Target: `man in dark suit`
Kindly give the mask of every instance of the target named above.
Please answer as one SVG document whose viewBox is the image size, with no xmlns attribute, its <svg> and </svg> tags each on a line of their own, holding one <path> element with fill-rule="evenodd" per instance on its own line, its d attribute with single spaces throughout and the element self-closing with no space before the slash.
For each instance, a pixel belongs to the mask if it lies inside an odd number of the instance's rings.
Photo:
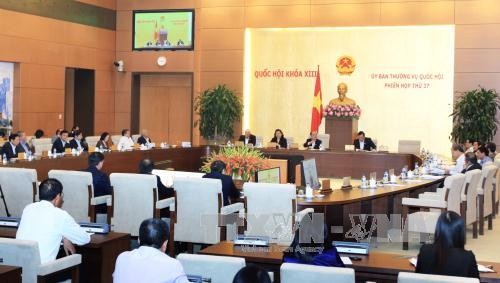
<svg viewBox="0 0 500 283">
<path fill-rule="evenodd" d="M 356 150 L 370 151 L 376 149 L 376 146 L 373 141 L 369 138 L 365 137 L 365 133 L 362 131 L 360 131 L 357 136 L 357 139 L 355 139 L 353 145 L 354 145 Z"/>
<path fill-rule="evenodd" d="M 482 166 L 478 163 L 477 158 L 474 152 L 467 152 L 465 155 L 465 167 L 461 173 L 463 173 L 476 169 L 482 170 Z"/>
<path fill-rule="evenodd" d="M 62 130 L 61 133 L 61 137 L 60 137 L 52 144 L 52 148 L 51 151 L 54 152 L 54 148 L 55 149 L 57 153 L 64 153 L 65 149 L 70 147 L 68 140 L 68 131 L 64 130 Z"/>
<path fill-rule="evenodd" d="M 314 131 L 310 133 L 310 136 L 303 145 L 306 149 L 307 148 L 319 149 L 321 145 L 322 141 L 317 138 L 317 133 L 318 132 Z"/>
<path fill-rule="evenodd" d="M 256 136 L 250 133 L 252 132 L 248 129 L 246 131 L 245 129 L 245 134 L 240 136 L 239 139 L 239 141 L 244 142 L 244 145 L 252 144 L 254 147 L 256 144 Z"/>
<path fill-rule="evenodd" d="M 82 132 L 78 131 L 75 131 L 74 134 L 74 139 L 69 142 L 70 148 L 78 150 L 88 151 L 88 146 L 84 139 L 83 140 L 83 136 Z"/>
<path fill-rule="evenodd" d="M 147 145 L 151 143 L 152 142 L 151 139 L 148 134 L 148 131 L 144 129 L 145 130 L 142 130 L 141 136 L 138 138 L 137 143 L 140 145 Z"/>
<path fill-rule="evenodd" d="M 70 148 L 70 144 L 68 141 L 68 131 L 66 130 L 62 130 L 60 134 L 60 137 L 53 143 L 52 147 L 51 152 L 54 152 L 54 148 L 56 151 L 56 153 L 64 153 L 66 148 Z"/>
<path fill-rule="evenodd" d="M 27 140 L 27 138 L 26 133 L 22 131 L 18 131 L 17 133 L 19 137 L 19 143 L 16 148 L 17 153 L 30 153 L 33 151 Z"/>
<path fill-rule="evenodd" d="M 226 166 L 222 161 L 217 160 L 211 163 L 211 172 L 203 176 L 203 178 L 219 179 L 222 183 L 223 205 L 225 206 L 230 204 L 230 199 L 234 199 L 239 198 L 240 194 L 239 190 L 235 186 L 231 176 L 225 175 L 222 173 Z"/>
<path fill-rule="evenodd" d="M 174 189 L 170 187 L 166 187 L 162 182 L 159 176 L 156 175 L 157 186 L 158 192 L 158 199 L 164 199 L 172 197 L 174 197 L 175 193 L 174 194 Z M 150 159 L 142 159 L 139 165 L 139 174 L 144 174 L 153 175 L 152 172 L 154 168 L 154 161 Z M 169 218 L 170 216 L 169 209 L 161 209 L 160 212 L 160 217 L 165 218 Z"/>
<path fill-rule="evenodd" d="M 16 148 L 19 144 L 19 136 L 16 134 L 11 134 L 9 137 L 9 141 L 5 143 L 4 144 L 2 147 L 2 156 L 3 158 L 4 154 L 9 161 L 11 158 L 16 158 L 18 157 L 18 153 L 16 149 Z"/>
<path fill-rule="evenodd" d="M 88 160 L 88 167 L 85 171 L 92 173 L 92 177 L 94 192 L 94 197 L 106 195 L 111 195 L 112 191 L 110 182 L 109 178 L 106 173 L 102 172 L 101 170 L 103 166 L 104 160 L 104 155 L 99 152 L 94 152 L 89 155 Z M 102 204 L 97 206 L 97 212 L 102 213 L 106 213 L 107 211 L 106 204 Z"/>
</svg>

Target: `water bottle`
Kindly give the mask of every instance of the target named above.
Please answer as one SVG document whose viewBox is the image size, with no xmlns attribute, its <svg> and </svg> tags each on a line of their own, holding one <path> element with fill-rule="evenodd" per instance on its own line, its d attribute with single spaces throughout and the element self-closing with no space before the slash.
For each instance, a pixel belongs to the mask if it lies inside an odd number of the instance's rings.
<svg viewBox="0 0 500 283">
<path fill-rule="evenodd" d="M 3 165 L 5 165 L 9 162 L 8 161 L 6 154 L 3 154 Z"/>
<path fill-rule="evenodd" d="M 361 188 L 366 188 L 367 186 L 367 180 L 365 175 L 362 175 L 361 182 Z"/>
<path fill-rule="evenodd" d="M 55 148 L 53 150 L 53 155 L 52 153 L 53 157 L 55 157 L 57 156 L 57 152 Z"/>
<path fill-rule="evenodd" d="M 415 162 L 414 173 L 415 176 L 419 176 L 419 167 L 418 162 Z"/>
<path fill-rule="evenodd" d="M 389 181 L 389 175 L 387 169 L 384 173 L 383 179 L 383 183 L 388 183 Z"/>
<path fill-rule="evenodd" d="M 406 179 L 406 174 L 407 170 L 406 167 L 403 167 L 402 171 L 401 172 L 401 179 L 404 180 Z"/>
<path fill-rule="evenodd" d="M 312 198 L 313 196 L 313 190 L 309 184 L 307 184 L 306 187 L 306 198 Z"/>
</svg>

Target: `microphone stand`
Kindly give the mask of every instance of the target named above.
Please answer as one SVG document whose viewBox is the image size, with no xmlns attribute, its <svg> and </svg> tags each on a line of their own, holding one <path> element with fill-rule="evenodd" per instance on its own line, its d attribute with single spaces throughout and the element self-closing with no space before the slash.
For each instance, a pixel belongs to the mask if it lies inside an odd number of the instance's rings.
<svg viewBox="0 0 500 283">
<path fill-rule="evenodd" d="M 5 208 L 6 216 L 9 217 L 12 215 L 9 212 L 6 202 L 4 194 L 1 185 L 0 187 L 0 197 L 2 200 Z"/>
</svg>

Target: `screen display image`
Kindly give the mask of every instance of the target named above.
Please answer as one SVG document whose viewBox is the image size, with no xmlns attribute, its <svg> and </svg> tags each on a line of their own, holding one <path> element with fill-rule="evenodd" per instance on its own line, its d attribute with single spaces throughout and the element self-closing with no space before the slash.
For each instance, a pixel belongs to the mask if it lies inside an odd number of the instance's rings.
<svg viewBox="0 0 500 283">
<path fill-rule="evenodd" d="M 307 159 L 303 161 L 302 162 L 302 168 L 303 184 L 305 185 L 309 184 L 313 189 L 319 189 L 321 185 L 320 184 L 317 174 L 317 169 L 315 159 Z"/>
<path fill-rule="evenodd" d="M 279 184 L 280 182 L 280 168 L 278 167 L 274 167 L 276 168 L 273 168 L 262 170 L 256 172 L 256 182 L 261 183 L 268 183 Z"/>
<path fill-rule="evenodd" d="M 162 11 L 134 11 L 134 19 L 133 50 L 192 50 L 194 47 L 194 37 L 193 33 L 194 21 L 194 10 L 166 10 Z"/>
</svg>

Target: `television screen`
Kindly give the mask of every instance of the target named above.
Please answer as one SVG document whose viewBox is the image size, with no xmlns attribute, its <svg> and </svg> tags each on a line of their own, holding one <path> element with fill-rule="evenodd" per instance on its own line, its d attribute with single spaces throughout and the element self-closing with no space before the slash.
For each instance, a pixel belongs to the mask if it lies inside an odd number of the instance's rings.
<svg viewBox="0 0 500 283">
<path fill-rule="evenodd" d="M 261 170 L 256 172 L 255 180 L 259 183 L 270 183 L 279 184 L 280 182 L 280 170 L 279 166 L 274 168 L 267 169 Z"/>
<path fill-rule="evenodd" d="M 320 184 L 317 174 L 317 169 L 315 159 L 307 159 L 302 161 L 302 176 L 303 180 L 302 184 L 308 185 L 306 184 L 308 184 L 314 189 L 319 189 L 321 185 Z"/>
<path fill-rule="evenodd" d="M 133 24 L 133 50 L 193 50 L 194 46 L 194 10 L 157 10 L 153 11 L 134 11 Z"/>
</svg>

